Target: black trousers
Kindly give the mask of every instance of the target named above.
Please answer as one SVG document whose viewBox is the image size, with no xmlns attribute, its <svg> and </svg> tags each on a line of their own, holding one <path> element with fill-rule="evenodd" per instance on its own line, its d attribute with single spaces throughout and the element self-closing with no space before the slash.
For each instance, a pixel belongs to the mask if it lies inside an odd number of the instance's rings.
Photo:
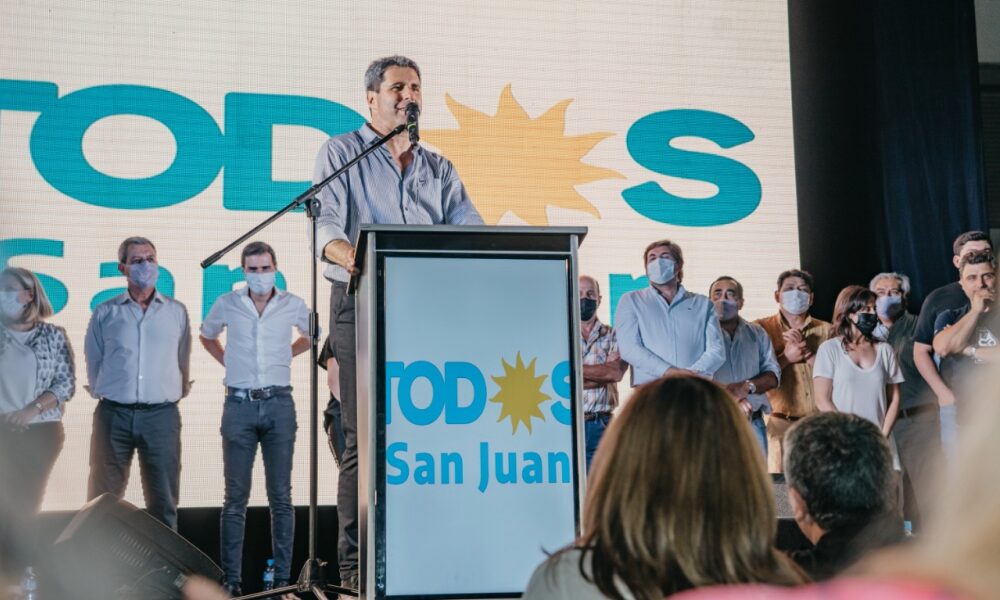
<svg viewBox="0 0 1000 600">
<path fill-rule="evenodd" d="M 177 506 L 179 494 L 181 439 L 181 423 L 177 403 L 170 402 L 138 408 L 101 401 L 95 409 L 91 441 L 90 472 L 88 487 L 88 501 L 107 492 L 119 497 L 123 496 L 128 483 L 133 455 L 138 454 L 146 511 L 172 529 L 177 530 Z"/>
<path fill-rule="evenodd" d="M 19 576 L 26 566 L 38 564 L 36 552 L 35 520 L 43 498 L 47 482 L 64 442 L 63 425 L 59 422 L 48 422 L 32 425 L 25 431 L 14 431 L 0 425 L 0 565 L 7 576 Z"/>
<path fill-rule="evenodd" d="M 330 311 L 330 337 L 339 366 L 342 420 L 344 443 L 340 464 L 337 503 L 339 527 L 338 550 L 338 559 L 341 578 L 345 583 L 356 577 L 359 571 L 358 560 L 358 480 L 356 360 L 355 297 L 347 294 L 347 283 L 334 282 L 332 287 Z"/>
</svg>

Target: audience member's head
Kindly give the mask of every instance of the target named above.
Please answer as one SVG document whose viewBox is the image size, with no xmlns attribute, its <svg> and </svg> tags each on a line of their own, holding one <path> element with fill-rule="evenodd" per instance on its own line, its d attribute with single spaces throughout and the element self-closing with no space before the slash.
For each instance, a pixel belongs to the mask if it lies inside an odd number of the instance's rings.
<svg viewBox="0 0 1000 600">
<path fill-rule="evenodd" d="M 688 588 L 726 583 L 761 582 L 792 585 L 801 581 L 802 575 L 786 558 L 775 551 L 776 519 L 772 486 L 749 425 L 729 395 L 717 384 L 695 377 L 669 377 L 641 386 L 611 425 L 596 455 L 585 508 L 583 535 L 578 545 L 591 559 L 593 581 L 605 596 L 621 598 L 614 582 L 617 577 L 636 598 L 656 598 Z"/>
<path fill-rule="evenodd" d="M 777 288 L 774 295 L 776 302 L 780 305 L 782 312 L 795 316 L 807 314 L 814 301 L 813 286 L 813 276 L 807 271 L 799 269 L 792 269 L 782 272 L 777 278 Z"/>
<path fill-rule="evenodd" d="M 647 273 L 650 283 L 657 285 L 665 285 L 676 279 L 678 285 L 683 279 L 684 256 L 681 247 L 676 243 L 668 239 L 653 241 L 648 244 L 644 252 L 644 259 Z"/>
<path fill-rule="evenodd" d="M 857 415 L 829 411 L 811 416 L 794 425 L 787 433 L 785 445 L 784 470 L 795 520 L 806 536 L 814 543 L 829 531 L 861 527 L 891 510 L 893 506 L 894 479 L 892 459 L 888 443 L 876 425 Z"/>
<path fill-rule="evenodd" d="M 724 323 L 730 322 L 737 318 L 744 305 L 743 286 L 733 277 L 725 275 L 716 279 L 711 285 L 709 291 L 709 297 L 715 306 L 716 314 L 720 321 Z"/>
<path fill-rule="evenodd" d="M 876 275 L 870 282 L 869 289 L 877 295 L 876 311 L 880 319 L 893 321 L 905 312 L 909 293 L 911 288 L 909 277 L 904 274 L 893 272 L 884 272 Z"/>
<path fill-rule="evenodd" d="M 985 250 L 974 252 L 969 252 L 962 256 L 959 262 L 959 271 L 960 275 L 959 282 L 963 290 L 970 299 L 980 290 L 994 290 L 996 283 L 997 262 L 991 250 Z"/>
<path fill-rule="evenodd" d="M 19 325 L 23 324 L 32 326 L 53 315 L 53 308 L 38 277 L 32 272 L 26 269 L 17 267 L 9 267 L 0 272 L 0 318 L 3 322 Z"/>
<path fill-rule="evenodd" d="M 956 268 L 959 268 L 959 264 L 962 257 L 971 252 L 993 251 L 993 247 L 991 239 L 988 233 L 976 230 L 961 233 L 953 243 L 953 263 Z"/>
<path fill-rule="evenodd" d="M 833 320 L 834 335 L 843 338 L 846 345 L 864 336 L 869 337 L 877 324 L 876 307 L 877 296 L 875 292 L 858 285 L 852 285 L 846 287 L 839 293 L 835 304 Z"/>
</svg>

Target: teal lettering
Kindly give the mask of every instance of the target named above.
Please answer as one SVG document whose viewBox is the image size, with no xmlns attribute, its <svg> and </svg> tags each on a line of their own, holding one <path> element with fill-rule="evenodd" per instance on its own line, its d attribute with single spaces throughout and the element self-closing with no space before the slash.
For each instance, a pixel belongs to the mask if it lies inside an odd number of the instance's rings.
<svg viewBox="0 0 1000 600">
<path fill-rule="evenodd" d="M 277 211 L 310 186 L 311 181 L 274 181 L 271 176 L 273 157 L 273 125 L 295 125 L 311 127 L 333 136 L 358 129 L 366 121 L 361 115 L 344 105 L 319 98 L 300 96 L 239 93 L 229 93 L 225 99 L 225 126 L 226 150 L 224 188 L 224 206 L 231 210 Z"/>
<path fill-rule="evenodd" d="M 419 452 L 414 456 L 418 464 L 414 472 L 414 482 L 419 485 L 435 484 L 435 479 L 434 473 L 435 471 L 435 463 L 432 455 L 424 452 Z"/>
<path fill-rule="evenodd" d="M 408 448 L 407 444 L 403 442 L 397 442 L 389 445 L 386 452 L 387 470 L 387 476 L 386 481 L 388 485 L 400 485 L 406 482 L 409 476 L 409 468 L 405 460 L 397 455 L 407 452 Z M 395 469 L 396 473 L 390 473 L 388 469 Z"/>
<path fill-rule="evenodd" d="M 715 142 L 720 148 L 728 149 L 754 140 L 754 133 L 740 121 L 720 113 L 691 109 L 681 109 L 657 112 L 642 118 L 632 125 L 626 137 L 627 150 L 639 164 L 654 172 L 675 177 L 708 182 L 718 187 L 718 191 L 713 197 L 702 199 L 681 197 L 668 192 L 655 182 L 648 182 L 623 190 L 622 197 L 635 210 L 649 219 L 668 224 L 700 227 L 722 225 L 739 221 L 755 211 L 760 202 L 762 190 L 759 178 L 749 167 L 729 157 L 677 149 L 670 142 L 679 137 L 700 137 Z"/>
<path fill-rule="evenodd" d="M 548 455 L 548 483 L 570 483 L 570 463 L 569 456 L 564 452 L 550 452 Z M 560 474 L 559 482 L 557 481 L 556 472 L 558 470 Z"/>
<path fill-rule="evenodd" d="M 539 483 L 543 483 L 543 464 L 541 456 L 535 452 L 527 452 L 523 454 L 524 466 L 521 475 L 523 482 L 527 484 Z"/>
<path fill-rule="evenodd" d="M 213 182 L 222 164 L 222 135 L 212 116 L 199 105 L 180 95 L 157 88 L 129 85 L 106 85 L 87 88 L 66 95 L 43 111 L 35 123 L 30 142 L 31 155 L 38 171 L 48 183 L 66 195 L 85 203 L 115 209 L 150 209 L 170 206 L 194 197 Z M 84 134 L 91 125 L 106 117 L 123 114 L 143 116 L 158 121 L 168 129 L 176 140 L 176 154 L 173 162 L 164 172 L 150 177 L 135 179 L 114 177 L 100 172 L 93 168 L 84 155 L 82 145 Z"/>
</svg>

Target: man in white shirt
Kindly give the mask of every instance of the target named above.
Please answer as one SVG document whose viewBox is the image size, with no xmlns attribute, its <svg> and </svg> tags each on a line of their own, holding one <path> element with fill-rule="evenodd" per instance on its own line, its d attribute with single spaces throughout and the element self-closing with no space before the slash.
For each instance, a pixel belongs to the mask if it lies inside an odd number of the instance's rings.
<svg viewBox="0 0 1000 600">
<path fill-rule="evenodd" d="M 226 368 L 225 380 L 226 394 L 222 423 L 225 499 L 221 517 L 220 550 L 225 586 L 232 595 L 240 596 L 245 517 L 250 492 L 252 470 L 258 443 L 264 460 L 266 488 L 271 516 L 272 550 L 275 563 L 275 587 L 287 585 L 290 575 L 294 529 L 294 510 L 291 500 L 291 471 L 297 425 L 291 385 L 290 367 L 293 357 L 309 349 L 309 311 L 303 299 L 275 288 L 276 256 L 272 247 L 260 241 L 246 245 L 240 262 L 248 285 L 218 297 L 202 324 L 200 340 L 207 351 Z M 227 330 L 225 350 L 218 339 L 223 330 Z M 299 329 L 300 337 L 292 343 L 292 327 Z"/>
<path fill-rule="evenodd" d="M 145 237 L 129 237 L 119 247 L 119 271 L 128 278 L 127 291 L 98 305 L 93 312 L 85 338 L 85 352 L 89 394 L 100 401 L 94 412 L 91 446 L 88 500 L 108 492 L 122 498 L 127 486 L 133 456 L 137 451 L 147 511 L 169 527 L 176 529 L 179 492 L 181 419 L 176 403 L 190 391 L 189 377 L 191 337 L 188 315 L 183 304 L 156 291 L 158 265 L 155 246 Z"/>
<path fill-rule="evenodd" d="M 762 449 L 765 460 L 768 454 L 766 427 L 763 416 L 772 412 L 765 392 L 778 387 L 780 379 L 780 367 L 768 334 L 759 324 L 746 322 L 739 314 L 744 304 L 743 287 L 736 279 L 724 275 L 711 284 L 709 296 L 715 307 L 723 333 L 726 361 L 715 373 L 713 378 L 727 389 L 750 420 L 751 425 Z"/>
<path fill-rule="evenodd" d="M 721 329 L 712 303 L 706 296 L 686 291 L 682 284 L 684 261 L 681 247 L 669 240 L 661 240 L 648 244 L 644 255 L 650 287 L 626 293 L 619 302 L 614 323 L 621 357 L 632 366 L 632 385 L 636 386 L 670 374 L 695 374 L 710 378 L 723 364 L 726 358 Z"/>
</svg>

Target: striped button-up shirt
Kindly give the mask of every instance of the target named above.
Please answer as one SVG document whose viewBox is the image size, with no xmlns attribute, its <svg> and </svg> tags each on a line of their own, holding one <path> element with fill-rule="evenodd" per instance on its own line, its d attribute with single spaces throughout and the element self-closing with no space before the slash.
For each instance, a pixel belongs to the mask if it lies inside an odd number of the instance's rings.
<svg viewBox="0 0 1000 600">
<path fill-rule="evenodd" d="M 156 292 L 145 312 L 127 291 L 98 305 L 92 314 L 85 340 L 85 355 L 87 366 L 88 390 L 95 399 L 105 398 L 120 403 L 145 403 L 152 404 L 177 401 L 189 392 L 191 336 L 188 314 L 183 304 Z"/>
<path fill-rule="evenodd" d="M 725 361 L 721 328 L 712 303 L 706 296 L 687 292 L 681 285 L 672 302 L 668 303 L 653 286 L 624 294 L 618 304 L 614 323 L 621 356 L 632 368 L 632 385 L 636 386 L 659 378 L 671 367 L 691 370 L 710 378 Z"/>
<path fill-rule="evenodd" d="M 780 383 L 781 371 L 771 341 L 766 331 L 760 325 L 740 319 L 732 337 L 723 329 L 723 339 L 726 352 L 726 362 L 715 372 L 714 379 L 722 384 L 728 384 L 746 381 L 766 372 L 774 373 Z M 771 410 L 766 393 L 749 394 L 747 398 L 754 411 L 762 409 L 764 413 L 769 414 Z"/>
<path fill-rule="evenodd" d="M 317 195 L 320 206 L 317 222 L 317 237 L 315 251 L 320 259 L 325 260 L 323 250 L 330 241 L 343 240 L 355 244 L 361 224 L 455 224 L 481 225 L 483 221 L 470 199 L 451 162 L 445 158 L 418 145 L 413 146 L 413 161 L 402 173 L 384 145 L 323 188 Z M 381 137 L 366 124 L 356 131 L 331 138 L 319 152 L 314 169 L 314 182 L 319 182 L 358 155 Z M 339 265 L 328 263 L 323 275 L 331 281 L 349 281 L 349 274 Z"/>
<path fill-rule="evenodd" d="M 609 358 L 619 353 L 614 331 L 608 326 L 597 320 L 590 332 L 589 337 L 582 339 L 583 365 L 602 365 L 607 363 Z M 613 382 L 596 388 L 583 390 L 584 413 L 599 413 L 610 412 L 618 405 L 618 395 L 617 384 Z"/>
</svg>

